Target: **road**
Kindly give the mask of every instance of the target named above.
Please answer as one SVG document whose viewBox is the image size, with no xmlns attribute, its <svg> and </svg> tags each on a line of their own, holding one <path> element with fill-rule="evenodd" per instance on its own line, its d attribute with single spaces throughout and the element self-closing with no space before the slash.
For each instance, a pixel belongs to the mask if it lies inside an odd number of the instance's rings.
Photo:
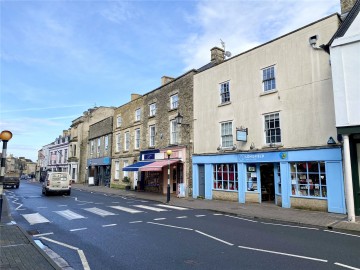
<svg viewBox="0 0 360 270">
<path fill-rule="evenodd" d="M 171 206 L 157 202 L 104 194 L 73 190 L 70 196 L 45 196 L 41 194 L 41 186 L 37 183 L 22 182 L 19 189 L 5 189 L 6 195 L 9 200 L 12 215 L 16 222 L 38 240 L 62 257 L 74 269 L 268 269 L 360 269 L 360 236 L 353 233 L 338 233 L 314 227 L 304 227 L 243 218 L 204 210 L 195 210 Z"/>
</svg>

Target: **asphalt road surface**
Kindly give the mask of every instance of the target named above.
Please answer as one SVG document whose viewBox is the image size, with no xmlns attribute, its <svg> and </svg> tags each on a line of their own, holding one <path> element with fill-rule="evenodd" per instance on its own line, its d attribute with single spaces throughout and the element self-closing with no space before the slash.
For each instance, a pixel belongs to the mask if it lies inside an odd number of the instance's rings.
<svg viewBox="0 0 360 270">
<path fill-rule="evenodd" d="M 360 235 L 349 232 L 342 233 L 325 230 L 321 228 L 296 226 L 259 220 L 254 220 L 203 210 L 196 210 L 171 206 L 157 202 L 76 190 L 72 190 L 71 196 L 45 196 L 41 194 L 41 186 L 37 183 L 22 182 L 19 189 L 5 189 L 14 220 L 37 240 L 58 254 L 74 269 L 212 269 L 325 269 L 360 269 Z"/>
</svg>

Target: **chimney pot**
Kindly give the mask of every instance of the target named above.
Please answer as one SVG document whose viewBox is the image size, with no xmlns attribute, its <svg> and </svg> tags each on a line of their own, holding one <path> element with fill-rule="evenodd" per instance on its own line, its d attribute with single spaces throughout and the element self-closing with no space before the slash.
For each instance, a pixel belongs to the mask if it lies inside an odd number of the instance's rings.
<svg viewBox="0 0 360 270">
<path fill-rule="evenodd" d="M 164 85 L 174 80 L 174 78 L 167 76 L 162 76 L 161 79 L 161 85 Z"/>
</svg>

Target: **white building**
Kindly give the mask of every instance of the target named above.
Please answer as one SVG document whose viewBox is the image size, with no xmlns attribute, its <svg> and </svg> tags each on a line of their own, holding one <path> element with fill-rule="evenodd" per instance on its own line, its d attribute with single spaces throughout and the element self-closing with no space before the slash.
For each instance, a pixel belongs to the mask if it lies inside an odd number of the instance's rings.
<svg viewBox="0 0 360 270">
<path fill-rule="evenodd" d="M 317 45 L 328 43 L 338 28 L 340 20 L 338 15 L 334 14 L 240 54 L 202 71 L 194 76 L 194 144 L 193 167 L 193 196 L 208 199 L 216 199 L 231 200 L 241 202 L 272 203 L 285 208 L 303 208 L 340 213 L 346 213 L 345 204 L 342 167 L 341 144 L 336 143 L 335 114 L 329 54 Z M 220 48 L 212 48 L 212 54 L 219 55 Z"/>
</svg>

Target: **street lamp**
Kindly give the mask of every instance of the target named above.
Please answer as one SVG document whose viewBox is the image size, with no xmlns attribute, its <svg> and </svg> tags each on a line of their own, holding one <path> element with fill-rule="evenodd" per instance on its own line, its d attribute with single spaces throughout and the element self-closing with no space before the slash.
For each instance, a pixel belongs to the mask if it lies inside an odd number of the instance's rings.
<svg viewBox="0 0 360 270">
<path fill-rule="evenodd" d="M 171 202 L 170 201 L 170 157 L 172 153 L 172 151 L 171 150 L 167 150 L 166 155 L 167 153 L 168 159 L 168 178 L 167 193 L 167 203 Z"/>
<path fill-rule="evenodd" d="M 0 133 L 0 138 L 3 142 L 3 146 L 2 153 L 1 162 L 0 181 L 0 222 L 1 220 L 2 207 L 3 199 L 3 187 L 5 171 L 6 157 L 7 143 L 12 137 L 12 133 L 9 131 L 5 130 Z"/>
</svg>

